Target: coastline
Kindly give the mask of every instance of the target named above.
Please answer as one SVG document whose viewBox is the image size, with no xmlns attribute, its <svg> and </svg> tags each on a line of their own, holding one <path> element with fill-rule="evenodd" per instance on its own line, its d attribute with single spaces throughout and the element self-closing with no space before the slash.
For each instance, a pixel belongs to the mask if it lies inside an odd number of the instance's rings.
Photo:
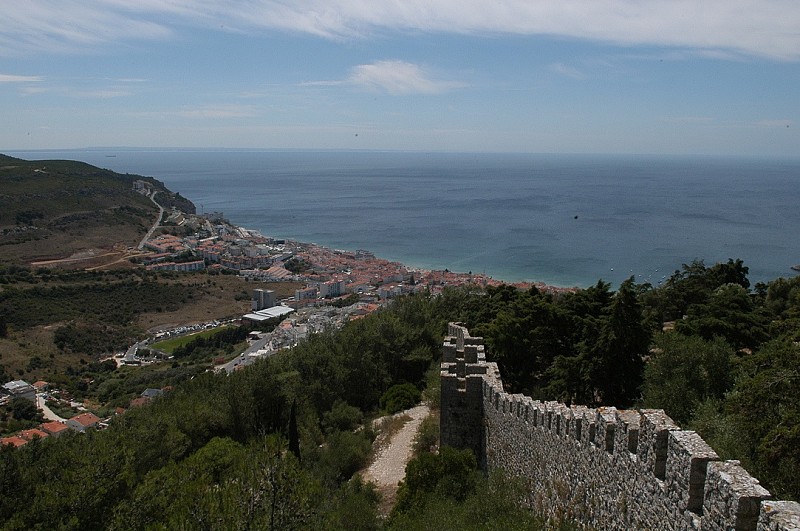
<svg viewBox="0 0 800 531">
<path fill-rule="evenodd" d="M 525 290 L 534 287 L 542 291 L 553 293 L 573 292 L 582 288 L 554 286 L 541 282 L 511 282 L 495 278 L 484 273 L 460 272 L 443 269 L 432 269 L 405 265 L 401 262 L 390 260 L 376 256 L 371 251 L 334 249 L 320 244 L 287 239 L 286 246 L 295 249 L 293 256 L 310 264 L 314 274 L 299 275 L 298 280 L 309 282 L 345 281 L 348 285 L 390 286 L 399 287 L 399 292 L 414 291 L 406 286 L 424 287 L 435 293 L 446 287 L 472 285 L 484 287 L 506 285 Z M 246 234 L 255 234 L 267 240 L 259 231 L 242 227 L 236 227 L 239 232 Z"/>
<path fill-rule="evenodd" d="M 601 279 L 617 286 L 630 276 L 653 285 L 695 259 L 702 259 L 709 265 L 732 258 L 744 260 L 752 283 L 793 276 L 798 253 L 790 235 L 800 230 L 800 220 L 791 208 L 798 194 L 794 181 L 800 167 L 797 162 L 751 161 L 700 158 L 518 155 L 434 154 L 223 152 L 199 150 L 189 152 L 123 151 L 111 149 L 88 152 L 50 152 L 38 154 L 80 159 L 118 172 L 151 175 L 196 202 L 199 211 L 225 211 L 236 225 L 261 229 L 264 233 L 340 249 L 366 249 L 412 268 L 481 272 L 503 281 L 587 288 Z"/>
</svg>

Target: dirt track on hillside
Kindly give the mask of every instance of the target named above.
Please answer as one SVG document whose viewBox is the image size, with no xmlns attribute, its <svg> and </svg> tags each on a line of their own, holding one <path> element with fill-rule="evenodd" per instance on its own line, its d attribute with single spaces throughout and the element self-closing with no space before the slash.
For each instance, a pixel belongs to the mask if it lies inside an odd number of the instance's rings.
<svg viewBox="0 0 800 531">
<path fill-rule="evenodd" d="M 412 445 L 415 436 L 423 419 L 431 413 L 427 405 L 421 405 L 397 414 L 398 416 L 407 415 L 411 419 L 403 425 L 403 427 L 392 436 L 388 443 L 380 445 L 378 453 L 374 461 L 363 474 L 364 481 L 375 483 L 382 496 L 381 511 L 385 516 L 390 511 L 394 504 L 399 482 L 405 478 L 405 468 L 412 455 Z"/>
</svg>

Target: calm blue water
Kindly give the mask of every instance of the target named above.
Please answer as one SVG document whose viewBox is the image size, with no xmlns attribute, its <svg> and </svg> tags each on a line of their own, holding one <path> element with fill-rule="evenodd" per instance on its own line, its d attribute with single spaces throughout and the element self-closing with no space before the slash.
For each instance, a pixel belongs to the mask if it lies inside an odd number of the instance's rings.
<svg viewBox="0 0 800 531">
<path fill-rule="evenodd" d="M 707 264 L 740 257 L 749 268 L 752 283 L 795 274 L 788 267 L 800 262 L 800 201 L 800 160 L 772 160 L 642 156 L 384 153 L 367 152 L 127 151 L 79 151 L 59 152 L 12 152 L 7 154 L 28 159 L 66 158 L 80 160 L 117 171 L 153 176 L 195 202 L 199 211 L 222 211 L 235 224 L 261 230 L 265 235 L 313 242 L 335 248 L 371 250 L 379 256 L 419 267 L 479 272 L 510 281 L 529 280 L 564 286 L 588 286 L 601 278 L 616 284 L 631 275 L 655 283 L 690 261 L 703 258 Z"/>
</svg>

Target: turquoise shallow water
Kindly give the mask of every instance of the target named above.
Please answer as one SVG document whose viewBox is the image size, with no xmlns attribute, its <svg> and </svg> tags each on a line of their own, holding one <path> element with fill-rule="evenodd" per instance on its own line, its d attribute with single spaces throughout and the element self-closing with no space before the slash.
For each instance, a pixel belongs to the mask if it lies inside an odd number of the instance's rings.
<svg viewBox="0 0 800 531">
<path fill-rule="evenodd" d="M 341 152 L 315 152 L 144 150 L 82 150 L 61 152 L 15 152 L 7 154 L 28 159 L 69 158 L 120 171 L 153 176 L 197 203 L 198 209 L 223 211 L 233 223 L 260 230 L 266 235 L 296 239 L 344 249 L 366 249 L 411 266 L 480 272 L 509 281 L 530 280 L 565 286 L 588 286 L 600 278 L 617 283 L 632 275 L 655 284 L 692 259 L 703 259 L 708 263 L 742 257 L 754 282 L 795 274 L 789 267 L 800 262 L 798 239 L 800 232 L 800 161 L 691 157 Z"/>
</svg>

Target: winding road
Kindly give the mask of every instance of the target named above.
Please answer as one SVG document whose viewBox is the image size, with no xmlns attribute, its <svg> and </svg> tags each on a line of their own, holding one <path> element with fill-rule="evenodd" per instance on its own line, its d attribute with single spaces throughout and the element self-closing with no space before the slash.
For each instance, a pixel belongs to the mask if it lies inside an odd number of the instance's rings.
<svg viewBox="0 0 800 531">
<path fill-rule="evenodd" d="M 51 421 L 66 422 L 67 419 L 65 419 L 57 415 L 46 405 L 44 396 L 38 392 L 36 395 L 36 407 L 42 411 L 43 415 L 46 419 Z"/>
<path fill-rule="evenodd" d="M 158 191 L 154 191 L 151 195 L 148 196 L 153 203 L 159 208 L 159 214 L 154 224 L 147 233 L 144 237 L 139 244 L 137 248 L 141 251 L 143 249 L 145 244 L 150 238 L 154 232 L 159 226 L 163 218 L 164 208 L 159 204 L 154 199 Z"/>
</svg>

